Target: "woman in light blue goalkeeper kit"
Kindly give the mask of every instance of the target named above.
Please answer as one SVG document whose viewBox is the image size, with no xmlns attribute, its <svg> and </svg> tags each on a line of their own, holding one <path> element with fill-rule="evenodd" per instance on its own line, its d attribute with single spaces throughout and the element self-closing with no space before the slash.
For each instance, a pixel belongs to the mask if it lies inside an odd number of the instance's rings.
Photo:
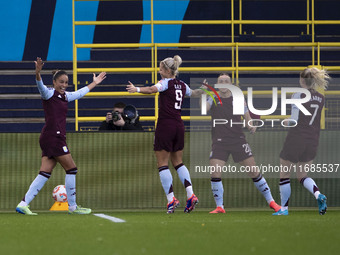
<svg viewBox="0 0 340 255">
<path fill-rule="evenodd" d="M 27 215 L 37 215 L 36 213 L 32 213 L 29 208 L 29 204 L 42 188 L 51 175 L 52 171 L 58 162 L 66 170 L 65 185 L 67 194 L 69 207 L 69 213 L 80 214 L 87 214 L 91 213 L 91 209 L 79 207 L 76 203 L 76 177 L 77 169 L 66 143 L 66 116 L 68 108 L 68 103 L 81 98 L 97 85 L 103 81 L 106 77 L 106 73 L 102 72 L 97 76 L 93 75 L 93 82 L 87 86 L 75 92 L 66 92 L 68 85 L 68 76 L 66 72 L 62 70 L 55 71 L 53 74 L 53 88 L 47 88 L 43 83 L 40 73 L 44 64 L 40 57 L 35 61 L 36 81 L 42 99 L 45 117 L 45 124 L 41 132 L 41 135 L 39 140 L 42 151 L 41 167 L 38 175 L 32 183 L 24 197 L 16 208 L 16 212 Z"/>
</svg>

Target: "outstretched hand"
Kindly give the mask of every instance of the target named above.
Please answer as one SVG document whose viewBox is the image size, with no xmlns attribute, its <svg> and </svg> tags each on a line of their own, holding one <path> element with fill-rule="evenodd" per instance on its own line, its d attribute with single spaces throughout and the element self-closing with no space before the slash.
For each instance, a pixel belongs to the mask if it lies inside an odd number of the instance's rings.
<svg viewBox="0 0 340 255">
<path fill-rule="evenodd" d="M 206 85 L 207 85 L 207 83 L 206 79 L 205 79 L 202 84 L 198 89 L 191 90 L 191 96 L 194 97 L 198 97 L 205 93 L 208 88 Z"/>
<path fill-rule="evenodd" d="M 129 84 L 130 85 L 127 85 L 126 89 L 129 93 L 133 93 L 137 92 L 137 89 L 134 85 L 134 84 L 129 81 L 128 80 Z"/>
<path fill-rule="evenodd" d="M 36 61 L 34 61 L 35 65 L 35 68 L 36 72 L 40 73 L 39 72 L 41 71 L 44 64 L 44 63 L 40 57 L 39 58 L 38 56 Z"/>
<path fill-rule="evenodd" d="M 207 89 L 209 88 L 205 85 L 208 85 L 208 83 L 206 79 L 205 78 L 200 88 L 203 89 Z"/>
<path fill-rule="evenodd" d="M 106 77 L 106 72 L 101 72 L 97 77 L 94 72 L 93 75 L 93 82 L 97 85 L 101 83 Z"/>
</svg>

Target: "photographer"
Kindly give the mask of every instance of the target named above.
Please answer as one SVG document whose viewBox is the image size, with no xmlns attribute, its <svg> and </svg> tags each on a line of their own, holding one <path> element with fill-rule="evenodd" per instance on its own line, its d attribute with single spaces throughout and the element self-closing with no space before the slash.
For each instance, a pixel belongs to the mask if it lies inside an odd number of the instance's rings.
<svg viewBox="0 0 340 255">
<path fill-rule="evenodd" d="M 139 117 L 137 109 L 132 105 L 127 105 L 127 107 L 124 103 L 120 102 L 119 102 L 115 104 L 112 112 L 108 112 L 106 116 L 106 120 L 102 122 L 101 126 L 99 128 L 100 131 L 107 130 L 118 130 L 116 131 L 125 130 L 144 130 L 139 122 Z"/>
</svg>

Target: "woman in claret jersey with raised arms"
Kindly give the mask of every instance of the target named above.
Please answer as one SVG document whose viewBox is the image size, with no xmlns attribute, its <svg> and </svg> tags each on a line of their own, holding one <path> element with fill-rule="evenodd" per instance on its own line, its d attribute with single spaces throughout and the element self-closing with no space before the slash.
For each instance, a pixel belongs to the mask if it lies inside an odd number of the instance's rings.
<svg viewBox="0 0 340 255">
<path fill-rule="evenodd" d="M 69 213 L 76 214 L 90 214 L 92 209 L 80 207 L 76 202 L 76 178 L 77 168 L 66 143 L 66 116 L 68 108 L 68 103 L 81 98 L 97 85 L 101 83 L 106 77 L 106 73 L 102 72 L 97 76 L 93 73 L 93 82 L 83 88 L 73 92 L 67 92 L 68 82 L 68 76 L 65 71 L 61 70 L 53 72 L 53 88 L 48 88 L 44 85 L 40 74 L 44 64 L 39 56 L 35 62 L 36 82 L 42 99 L 45 117 L 45 124 L 41 132 L 39 141 L 42 152 L 41 165 L 39 174 L 31 184 L 27 192 L 20 203 L 16 206 L 16 212 L 27 215 L 38 215 L 30 211 L 29 204 L 43 187 L 46 182 L 50 177 L 55 166 L 59 162 L 66 172 L 65 185 L 69 207 Z"/>
<path fill-rule="evenodd" d="M 198 202 L 197 198 L 193 191 L 190 175 L 188 170 L 184 164 L 182 159 L 184 144 L 184 124 L 181 118 L 181 108 L 185 96 L 198 96 L 202 94 L 203 90 L 197 89 L 192 91 L 186 83 L 176 78 L 177 72 L 183 60 L 177 55 L 172 58 L 169 57 L 161 61 L 159 73 L 162 79 L 155 85 L 147 87 L 135 87 L 130 81 L 127 89 L 131 94 L 136 92 L 147 94 L 160 92 L 159 103 L 159 116 L 155 133 L 154 149 L 157 160 L 160 179 L 168 201 L 167 208 L 167 213 L 173 213 L 175 209 L 179 204 L 179 201 L 175 198 L 173 190 L 173 181 L 171 173 L 168 166 L 169 158 L 176 170 L 179 177 L 186 190 L 187 196 L 186 206 L 183 212 L 190 213 Z"/>
</svg>

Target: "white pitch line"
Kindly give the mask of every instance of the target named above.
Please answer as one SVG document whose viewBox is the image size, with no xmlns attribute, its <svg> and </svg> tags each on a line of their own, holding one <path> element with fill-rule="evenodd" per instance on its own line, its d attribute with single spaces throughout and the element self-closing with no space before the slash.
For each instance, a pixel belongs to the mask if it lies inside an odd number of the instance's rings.
<svg viewBox="0 0 340 255">
<path fill-rule="evenodd" d="M 111 216 L 104 214 L 92 214 L 95 216 L 109 220 L 116 223 L 122 223 L 126 222 L 125 220 Z"/>
</svg>

